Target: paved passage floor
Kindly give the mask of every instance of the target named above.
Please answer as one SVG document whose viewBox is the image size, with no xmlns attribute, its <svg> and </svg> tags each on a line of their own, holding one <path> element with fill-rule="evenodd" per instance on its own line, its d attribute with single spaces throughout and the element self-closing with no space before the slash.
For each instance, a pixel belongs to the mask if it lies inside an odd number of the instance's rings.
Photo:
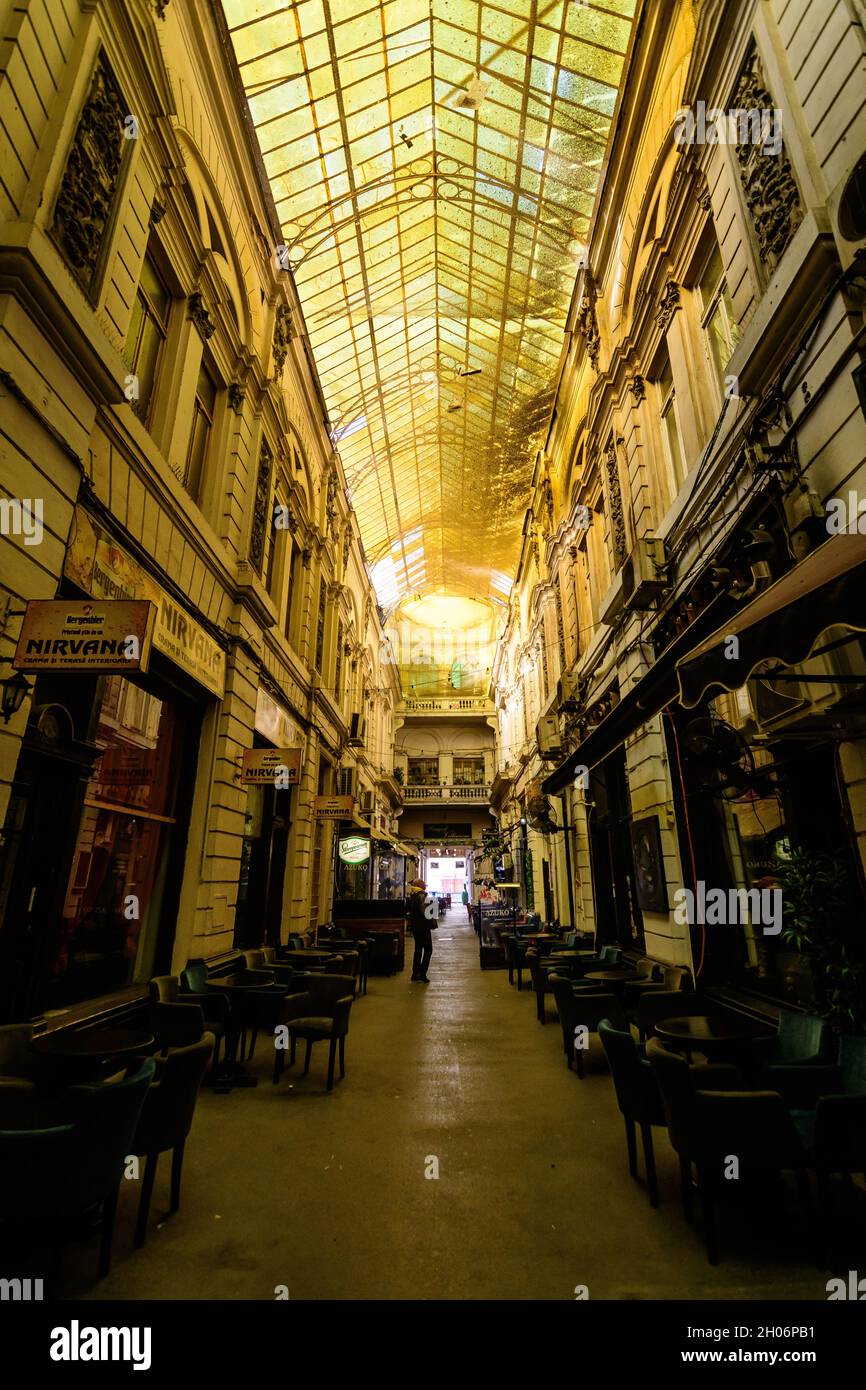
<svg viewBox="0 0 866 1390">
<path fill-rule="evenodd" d="M 565 1066 L 558 1023 L 537 1024 L 533 994 L 508 987 L 506 972 L 479 969 L 477 940 L 459 908 L 435 932 L 430 985 L 409 983 L 409 969 L 390 980 L 371 976 L 368 995 L 354 1005 L 347 1047 L 347 1074 L 330 1095 L 325 1090 L 326 1047 L 317 1045 L 309 1077 L 300 1078 L 300 1062 L 273 1088 L 269 1039 L 260 1040 L 253 1065 L 259 1088 L 223 1095 L 203 1091 L 187 1149 L 182 1208 L 166 1220 L 170 1159 L 161 1159 L 147 1244 L 140 1252 L 131 1247 L 138 1183 L 123 1183 L 111 1274 L 94 1285 L 95 1250 L 78 1248 L 66 1257 L 66 1291 L 72 1297 L 271 1300 L 281 1284 L 293 1299 L 574 1299 L 576 1286 L 586 1285 L 590 1298 L 823 1298 L 828 1273 L 809 1264 L 797 1206 L 783 1188 L 753 1211 L 736 1209 L 722 1219 L 721 1265 L 708 1267 L 699 1233 L 685 1225 L 679 1201 L 678 1167 L 663 1130 L 655 1131 L 661 1194 L 659 1210 L 651 1210 L 644 1187 L 628 1177 L 623 1127 L 601 1049 L 595 1036 L 583 1083 Z"/>
</svg>

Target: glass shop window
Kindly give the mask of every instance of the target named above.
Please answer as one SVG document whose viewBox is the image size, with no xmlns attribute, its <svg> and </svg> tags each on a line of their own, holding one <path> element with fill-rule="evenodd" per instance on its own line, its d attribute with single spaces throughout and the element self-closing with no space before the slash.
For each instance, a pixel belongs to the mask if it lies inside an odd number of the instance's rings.
<svg viewBox="0 0 866 1390">
<path fill-rule="evenodd" d="M 106 678 L 95 740 L 102 751 L 87 787 L 60 925 L 51 952 L 49 995 L 53 1004 L 91 998 L 151 977 L 170 838 L 173 833 L 184 719 L 172 705 L 117 675 Z"/>
</svg>

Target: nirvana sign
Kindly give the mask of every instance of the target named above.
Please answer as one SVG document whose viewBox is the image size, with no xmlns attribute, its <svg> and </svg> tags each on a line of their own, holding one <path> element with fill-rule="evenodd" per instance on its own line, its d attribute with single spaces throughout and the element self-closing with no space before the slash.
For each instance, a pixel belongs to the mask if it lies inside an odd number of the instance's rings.
<svg viewBox="0 0 866 1390">
<path fill-rule="evenodd" d="M 38 600 L 28 602 L 12 664 L 18 670 L 36 672 L 44 670 L 94 672 L 147 671 L 156 609 L 149 600 L 74 601 L 63 600 Z"/>
<path fill-rule="evenodd" d="M 65 576 L 97 600 L 149 600 L 156 608 L 152 646 L 219 698 L 224 694 L 226 653 L 180 604 L 162 588 L 138 562 L 99 529 L 86 511 L 80 505 L 75 509 L 73 532 L 64 567 Z"/>
</svg>

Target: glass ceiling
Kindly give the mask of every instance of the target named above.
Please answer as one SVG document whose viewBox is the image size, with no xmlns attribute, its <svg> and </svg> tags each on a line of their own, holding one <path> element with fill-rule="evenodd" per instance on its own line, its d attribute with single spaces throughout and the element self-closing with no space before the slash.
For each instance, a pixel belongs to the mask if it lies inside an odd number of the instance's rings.
<svg viewBox="0 0 866 1390">
<path fill-rule="evenodd" d="M 516 568 L 534 459 L 549 418 L 578 258 L 584 249 L 631 33 L 635 0 L 304 0 L 222 0 L 324 391 L 335 445 L 340 452 L 380 600 L 391 607 L 411 592 L 454 592 L 499 598 Z"/>
</svg>

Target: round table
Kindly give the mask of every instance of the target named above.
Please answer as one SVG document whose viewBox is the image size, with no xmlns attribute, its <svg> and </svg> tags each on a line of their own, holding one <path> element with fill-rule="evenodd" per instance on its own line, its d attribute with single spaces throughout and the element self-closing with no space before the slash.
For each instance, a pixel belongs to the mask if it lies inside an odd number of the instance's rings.
<svg viewBox="0 0 866 1390">
<path fill-rule="evenodd" d="M 694 1050 L 711 1057 L 727 1051 L 745 1048 L 759 1038 L 767 1035 L 767 1029 L 754 1021 L 731 1014 L 676 1017 L 662 1020 L 654 1024 L 654 1032 L 661 1040 L 683 1051 L 689 1058 Z"/>
<path fill-rule="evenodd" d="M 230 1001 L 229 1026 L 226 1037 L 226 1075 L 222 1083 L 213 1089 L 226 1092 L 234 1087 L 255 1088 L 258 1084 L 258 1079 L 251 1076 L 238 1058 L 239 1045 L 243 1056 L 246 1032 L 243 1010 L 243 1001 L 245 996 L 261 990 L 271 990 L 280 982 L 273 977 L 266 981 L 246 981 L 236 976 L 228 976 L 224 978 L 208 980 L 208 988 L 227 993 Z"/>
<path fill-rule="evenodd" d="M 95 1027 L 75 1030 L 61 1029 L 37 1036 L 31 1043 L 32 1050 L 39 1056 L 57 1064 L 58 1069 L 67 1079 L 71 1076 L 87 1078 L 104 1074 L 109 1062 L 128 1064 L 137 1056 L 147 1053 L 155 1046 L 154 1036 L 145 1030 L 119 1027 Z"/>
<path fill-rule="evenodd" d="M 331 959 L 336 955 L 340 955 L 341 951 L 327 950 L 312 948 L 302 948 L 285 953 L 284 960 L 290 962 L 296 959 L 309 964 L 315 961 L 325 962 Z"/>
<path fill-rule="evenodd" d="M 623 990 L 625 985 L 636 978 L 635 972 L 621 968 L 610 968 L 585 973 L 574 982 L 579 984 L 583 981 L 589 981 L 603 985 L 607 985 L 613 993 L 618 994 Z"/>
</svg>

